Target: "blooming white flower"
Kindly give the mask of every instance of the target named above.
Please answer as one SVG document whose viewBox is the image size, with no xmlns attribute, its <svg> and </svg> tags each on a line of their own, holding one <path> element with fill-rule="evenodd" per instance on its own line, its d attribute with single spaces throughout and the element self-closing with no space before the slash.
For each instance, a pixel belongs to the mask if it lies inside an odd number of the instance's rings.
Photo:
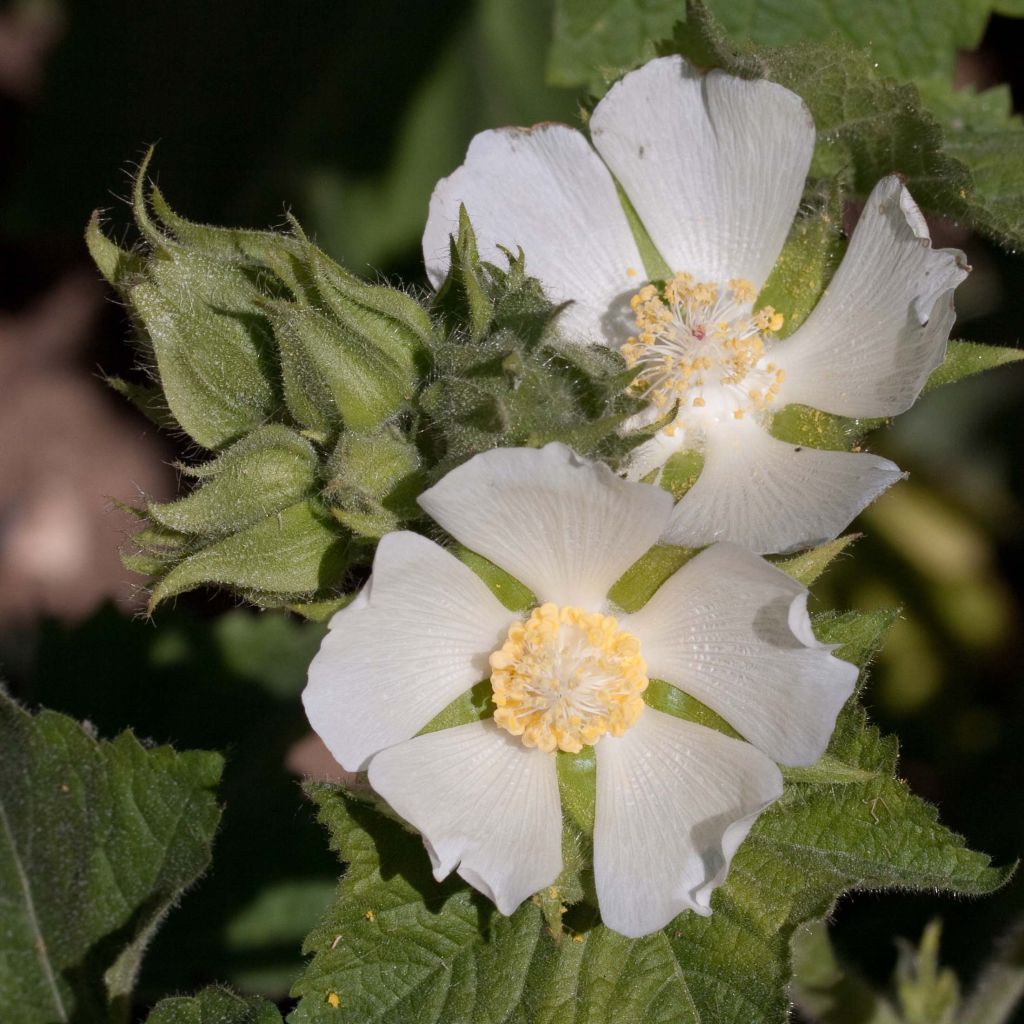
<svg viewBox="0 0 1024 1024">
<path fill-rule="evenodd" d="M 817 306 L 795 333 L 781 341 L 774 337 L 784 318 L 775 309 L 754 310 L 754 301 L 779 256 L 800 200 L 816 137 L 811 116 L 799 96 L 770 81 L 747 81 L 715 70 L 703 76 L 679 57 L 665 57 L 624 76 L 597 105 L 588 124 L 594 149 L 580 132 L 559 123 L 484 132 L 473 139 L 464 164 L 436 187 L 422 244 L 428 275 L 439 286 L 449 267 L 449 233 L 456 229 L 460 204 L 465 204 L 484 259 L 500 261 L 499 245 L 523 248 L 530 268 L 555 302 L 571 301 L 559 324 L 569 337 L 618 347 L 639 370 L 636 383 L 651 400 L 649 422 L 677 407 L 672 423 L 635 453 L 630 475 L 641 478 L 683 448 L 703 452 L 704 470 L 675 510 L 666 540 L 695 547 L 726 539 L 758 552 L 785 551 L 835 537 L 864 506 L 902 475 L 893 462 L 865 453 L 832 452 L 785 444 L 767 432 L 773 414 L 790 402 L 849 417 L 891 417 L 912 405 L 932 369 L 941 362 L 954 316 L 952 292 L 970 269 L 957 249 L 932 250 L 926 222 L 898 176 L 886 177 L 872 191 L 843 261 Z M 644 264 L 618 194 L 617 181 L 673 275 L 663 288 L 645 286 Z"/>
<path fill-rule="evenodd" d="M 438 880 L 455 871 L 510 915 L 523 899 L 555 882 L 561 870 L 561 815 L 555 751 L 595 746 L 597 778 L 593 865 L 603 922 L 628 937 L 656 931 L 684 909 L 709 915 L 711 893 L 724 879 L 732 857 L 761 811 L 781 795 L 782 779 L 775 762 L 799 766 L 815 762 L 825 749 L 839 710 L 854 688 L 857 670 L 815 640 L 808 617 L 805 588 L 758 557 L 726 543 L 709 547 L 672 576 L 640 611 L 618 617 L 607 596 L 613 584 L 661 535 L 672 512 L 672 496 L 654 486 L 624 481 L 602 464 L 586 461 L 558 443 L 539 449 L 497 449 L 475 456 L 422 495 L 419 503 L 455 539 L 513 575 L 532 590 L 538 604 L 525 615 L 507 610 L 470 568 L 437 544 L 411 531 L 388 534 L 379 543 L 369 583 L 352 604 L 336 614 L 311 670 L 303 699 L 310 722 L 346 770 L 368 770 L 371 785 L 422 834 Z M 684 690 L 724 717 L 749 743 L 657 710 L 643 702 L 649 676 Z M 490 676 L 496 712 L 483 721 L 416 735 L 453 700 Z"/>
</svg>

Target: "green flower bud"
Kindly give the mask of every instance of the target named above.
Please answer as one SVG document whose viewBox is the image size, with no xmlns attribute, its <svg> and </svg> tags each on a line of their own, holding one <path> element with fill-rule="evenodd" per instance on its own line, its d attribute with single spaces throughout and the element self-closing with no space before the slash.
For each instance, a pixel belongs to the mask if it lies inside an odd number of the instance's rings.
<svg viewBox="0 0 1024 1024">
<path fill-rule="evenodd" d="M 327 480 L 324 496 L 337 520 L 358 535 L 375 538 L 400 527 L 402 522 L 420 515 L 415 499 L 424 486 L 420 456 L 415 446 L 391 426 L 370 434 L 344 433 L 326 464 L 325 473 Z"/>
</svg>

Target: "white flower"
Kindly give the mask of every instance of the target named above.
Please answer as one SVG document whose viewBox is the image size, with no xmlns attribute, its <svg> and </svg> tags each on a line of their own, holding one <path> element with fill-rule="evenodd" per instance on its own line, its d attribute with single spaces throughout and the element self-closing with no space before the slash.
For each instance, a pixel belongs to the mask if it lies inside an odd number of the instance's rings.
<svg viewBox="0 0 1024 1024">
<path fill-rule="evenodd" d="M 893 463 L 870 454 L 824 451 L 782 443 L 766 430 L 774 413 L 790 402 L 849 417 L 887 417 L 911 406 L 932 369 L 941 362 L 954 316 L 952 292 L 969 270 L 959 250 L 932 250 L 926 222 L 898 177 L 886 177 L 873 190 L 840 267 L 816 308 L 796 332 L 781 342 L 774 338 L 786 310 L 755 310 L 752 303 L 776 262 L 799 204 L 814 145 L 814 124 L 801 98 L 775 83 L 743 80 L 715 70 L 703 76 L 678 57 L 666 57 L 625 76 L 596 107 L 590 120 L 592 147 L 581 133 L 559 124 L 484 132 L 473 139 L 464 164 L 435 188 L 422 246 L 429 275 L 437 286 L 448 272 L 449 234 L 456 229 L 460 203 L 466 206 L 484 259 L 501 261 L 499 245 L 524 248 L 529 267 L 555 302 L 572 301 L 559 320 L 566 335 L 619 348 L 641 371 L 637 383 L 652 400 L 648 423 L 679 404 L 675 422 L 636 452 L 630 474 L 638 479 L 684 448 L 701 451 L 705 460 L 701 477 L 676 508 L 666 540 L 695 547 L 726 539 L 758 552 L 785 551 L 835 537 L 863 507 L 902 475 Z M 644 264 L 615 187 L 618 181 L 661 256 L 674 274 L 663 294 L 645 285 Z"/>
<path fill-rule="evenodd" d="M 581 459 L 560 443 L 540 449 L 498 449 L 476 456 L 420 496 L 422 507 L 458 541 L 503 568 L 531 589 L 539 605 L 525 615 L 509 612 L 467 566 L 434 542 L 412 532 L 389 533 L 379 544 L 370 581 L 355 601 L 336 615 L 309 674 L 303 702 L 313 727 L 346 770 L 368 770 L 371 785 L 422 834 L 438 880 L 455 870 L 509 915 L 526 897 L 554 883 L 561 870 L 561 815 L 555 749 L 574 751 L 593 743 L 596 756 L 595 878 L 603 922 L 628 937 L 656 931 L 684 909 L 710 914 L 710 898 L 758 814 L 782 793 L 777 764 L 806 765 L 820 758 L 858 673 L 814 639 L 806 608 L 807 590 L 757 556 L 725 543 L 708 548 L 671 577 L 639 612 L 617 618 L 606 597 L 614 582 L 660 537 L 672 512 L 672 496 L 653 486 L 623 481 L 603 465 Z M 653 709 L 642 700 L 650 676 L 684 690 L 724 717 L 749 743 Z M 446 706 L 489 675 L 497 711 L 491 719 L 417 735 Z"/>
</svg>

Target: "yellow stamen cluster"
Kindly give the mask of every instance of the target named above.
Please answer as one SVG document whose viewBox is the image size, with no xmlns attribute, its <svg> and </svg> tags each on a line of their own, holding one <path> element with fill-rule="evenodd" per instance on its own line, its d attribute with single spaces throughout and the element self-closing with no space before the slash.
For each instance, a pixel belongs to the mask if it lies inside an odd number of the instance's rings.
<svg viewBox="0 0 1024 1024">
<path fill-rule="evenodd" d="M 637 638 L 619 629 L 613 616 L 547 603 L 536 608 L 526 621 L 512 625 L 504 645 L 489 657 L 496 723 L 513 735 L 521 737 L 524 744 L 548 752 L 558 749 L 575 753 L 607 733 L 620 737 L 636 720 L 644 707 L 642 695 L 647 686 L 646 665 L 640 654 Z"/>
<path fill-rule="evenodd" d="M 662 413 L 680 403 L 685 407 L 702 408 L 706 403 L 703 388 L 719 386 L 742 387 L 765 355 L 765 335 L 779 331 L 785 319 L 770 306 L 749 313 L 756 291 L 746 279 L 730 279 L 724 289 L 712 283 L 695 282 L 691 274 L 677 272 L 660 290 L 649 283 L 630 299 L 637 332 L 620 348 L 629 366 L 640 370 L 633 383 L 634 390 L 650 399 Z M 746 391 L 754 409 L 767 407 L 778 393 L 785 374 L 770 363 L 757 376 L 760 387 Z M 741 417 L 744 410 L 736 408 L 734 415 Z"/>
</svg>

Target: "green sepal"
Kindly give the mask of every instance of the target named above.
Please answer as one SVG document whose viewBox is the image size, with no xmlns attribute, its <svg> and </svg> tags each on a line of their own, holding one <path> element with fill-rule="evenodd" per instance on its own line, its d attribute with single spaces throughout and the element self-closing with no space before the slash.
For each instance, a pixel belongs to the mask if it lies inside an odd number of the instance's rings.
<svg viewBox="0 0 1024 1024">
<path fill-rule="evenodd" d="M 115 391 L 127 400 L 152 423 L 159 428 L 172 431 L 180 428 L 170 411 L 162 391 L 158 386 L 140 384 L 117 377 L 105 376 L 103 381 Z"/>
<path fill-rule="evenodd" d="M 409 344 L 400 343 L 386 322 L 378 319 L 376 327 L 368 327 L 363 315 L 342 321 L 316 308 L 280 301 L 267 301 L 264 306 L 280 351 L 285 398 L 291 415 L 304 426 L 327 438 L 343 424 L 352 430 L 371 430 L 396 413 L 413 395 L 417 378 L 415 353 Z"/>
<path fill-rule="evenodd" d="M 794 556 L 776 560 L 774 564 L 804 586 L 808 587 L 817 580 L 836 558 L 844 552 L 848 546 L 860 538 L 861 534 L 847 534 Z"/>
<path fill-rule="evenodd" d="M 325 623 L 335 614 L 354 600 L 356 593 L 350 593 L 326 599 L 303 602 L 289 602 L 285 606 L 289 610 L 309 621 L 319 623 Z"/>
<path fill-rule="evenodd" d="M 176 565 L 154 586 L 149 606 L 150 612 L 163 600 L 203 585 L 222 585 L 243 590 L 254 603 L 275 605 L 311 596 L 338 583 L 350 559 L 349 540 L 331 516 L 316 504 L 306 501 L 291 506 L 245 529 L 203 547 Z"/>
<path fill-rule="evenodd" d="M 484 557 L 458 544 L 453 550 L 454 554 L 483 580 L 502 604 L 510 610 L 519 612 L 527 610 L 538 603 L 534 594 L 523 584 L 508 573 Z"/>
<path fill-rule="evenodd" d="M 213 538 L 235 533 L 311 495 L 315 488 L 318 459 L 313 445 L 285 426 L 269 425 L 252 432 L 193 475 L 206 481 L 188 496 L 171 503 L 150 503 L 147 508 L 149 518 L 164 527 L 181 533 Z"/>
<path fill-rule="evenodd" d="M 144 278 L 128 287 L 128 300 L 145 328 L 155 361 L 158 376 L 169 410 L 187 434 L 204 447 L 217 450 L 270 419 L 278 404 L 273 381 L 272 338 L 257 302 L 258 292 L 243 271 L 193 252 L 179 250 L 164 257 L 154 256 L 148 261 Z"/>
<path fill-rule="evenodd" d="M 659 485 L 673 495 L 677 503 L 693 487 L 702 472 L 705 460 L 703 453 L 693 449 L 685 449 L 672 454 L 659 472 L 655 471 L 654 475 Z"/>
<path fill-rule="evenodd" d="M 264 270 L 271 271 L 296 296 L 302 295 L 307 274 L 303 274 L 301 266 L 304 245 L 301 240 L 280 232 L 250 230 L 200 224 L 183 218 L 172 209 L 156 184 L 150 184 L 149 200 L 160 223 L 170 230 L 175 242 L 183 248 L 202 253 L 210 258 L 230 265 L 255 271 Z M 171 239 L 164 235 L 162 244 L 167 245 Z M 270 284 L 264 277 L 263 284 Z"/>
<path fill-rule="evenodd" d="M 986 371 L 992 369 L 1024 360 L 1024 349 L 996 346 L 966 341 L 951 340 L 948 344 L 945 358 L 942 364 L 932 372 L 924 388 L 924 393 Z"/>
<path fill-rule="evenodd" d="M 815 307 L 842 258 L 846 247 L 842 232 L 842 198 L 838 186 L 834 183 L 814 200 L 812 211 L 796 219 L 768 279 L 757 298 L 755 308 L 771 306 L 784 316 L 784 323 L 776 335 L 781 339 L 790 335 L 804 322 Z"/>
<path fill-rule="evenodd" d="M 609 591 L 608 598 L 614 605 L 628 613 L 634 613 L 646 604 L 663 583 L 698 553 L 698 549 L 667 545 L 655 545 L 621 576 Z"/>
<path fill-rule="evenodd" d="M 91 216 L 86 229 L 85 238 L 89 253 L 100 272 L 110 285 L 122 293 L 130 280 L 142 273 L 145 265 L 144 257 L 139 253 L 122 249 L 109 239 L 102 230 L 100 213 L 97 209 Z"/>
<path fill-rule="evenodd" d="M 475 235 L 464 205 L 460 205 L 458 231 L 450 237 L 450 264 L 448 274 L 435 296 L 434 309 L 442 318 L 450 323 L 465 325 L 472 340 L 479 341 L 487 332 L 494 314 L 494 305 L 490 297 L 484 269 L 479 256 Z"/>
<path fill-rule="evenodd" d="M 871 418 L 855 419 L 843 417 L 798 404 L 791 404 L 786 406 L 771 419 L 770 434 L 777 439 L 795 445 L 827 450 L 849 451 L 856 448 L 866 435 L 889 422 L 884 418 Z"/>
<path fill-rule="evenodd" d="M 433 336 L 433 326 L 426 310 L 416 299 L 398 288 L 368 283 L 346 271 L 313 246 L 306 244 L 304 253 L 323 303 L 339 320 L 372 339 L 379 348 L 397 362 L 404 362 L 409 352 L 420 353 L 427 349 Z"/>
<path fill-rule="evenodd" d="M 375 432 L 366 434 L 349 431 L 343 433 L 324 467 L 325 484 L 323 494 L 336 518 L 354 533 L 376 539 L 423 514 L 414 500 L 423 488 L 422 462 L 418 449 L 394 425 L 386 425 Z"/>
</svg>

